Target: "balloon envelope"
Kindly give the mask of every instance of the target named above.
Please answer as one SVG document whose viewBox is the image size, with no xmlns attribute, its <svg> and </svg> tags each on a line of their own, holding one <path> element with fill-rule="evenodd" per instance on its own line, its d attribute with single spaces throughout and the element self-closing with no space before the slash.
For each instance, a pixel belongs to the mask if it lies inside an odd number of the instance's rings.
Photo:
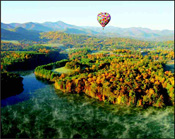
<svg viewBox="0 0 175 139">
<path fill-rule="evenodd" d="M 109 13 L 106 12 L 102 12 L 98 14 L 97 17 L 98 22 L 100 23 L 102 27 L 104 27 L 108 24 L 111 19 L 111 17 Z"/>
</svg>

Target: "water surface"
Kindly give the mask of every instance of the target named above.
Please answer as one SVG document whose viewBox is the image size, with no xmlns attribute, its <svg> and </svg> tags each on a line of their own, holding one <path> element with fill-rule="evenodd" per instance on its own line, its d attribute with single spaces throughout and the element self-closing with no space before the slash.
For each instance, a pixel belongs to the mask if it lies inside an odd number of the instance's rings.
<svg viewBox="0 0 175 139">
<path fill-rule="evenodd" d="M 169 107 L 162 109 L 149 108 L 146 110 L 142 110 L 138 108 L 119 107 L 119 106 L 104 103 L 90 98 L 86 96 L 81 96 L 77 94 L 65 94 L 61 92 L 55 90 L 51 84 L 47 86 L 42 88 L 35 91 L 30 99 L 24 101 L 14 105 L 10 105 L 2 108 L 1 111 L 2 135 L 4 137 L 15 137 L 22 138 L 20 137 L 41 138 L 71 138 L 75 137 L 90 138 L 174 138 L 174 116 L 173 107 Z"/>
<path fill-rule="evenodd" d="M 1 113 L 2 137 L 15 138 L 76 138 L 74 137 L 83 138 L 174 138 L 174 107 L 167 107 L 162 109 L 150 108 L 144 110 L 140 108 L 123 107 L 102 102 L 88 97 L 88 96 L 76 94 L 70 94 L 62 93 L 61 91 L 55 90 L 54 86 L 41 81 L 36 78 L 32 72 L 27 74 L 22 74 L 23 78 L 24 90 L 21 94 L 7 98 L 1 102 Z"/>
<path fill-rule="evenodd" d="M 35 76 L 33 72 L 34 71 L 23 71 L 25 72 L 20 71 L 22 72 L 17 72 L 15 73 L 19 73 L 23 79 L 22 84 L 23 82 L 23 90 L 24 88 L 23 92 L 17 95 L 12 96 L 5 99 L 1 100 L 1 107 L 3 107 L 7 105 L 12 105 L 26 100 L 30 99 L 33 94 L 34 91 L 40 88 L 42 88 L 46 86 L 47 84 L 48 86 L 48 84 L 41 81 L 41 80 L 39 81 Z"/>
</svg>

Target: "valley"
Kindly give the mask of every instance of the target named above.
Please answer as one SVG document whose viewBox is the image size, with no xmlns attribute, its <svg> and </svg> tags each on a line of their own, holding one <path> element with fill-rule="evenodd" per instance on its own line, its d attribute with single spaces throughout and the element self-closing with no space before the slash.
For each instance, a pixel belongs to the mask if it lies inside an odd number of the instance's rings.
<svg viewBox="0 0 175 139">
<path fill-rule="evenodd" d="M 9 24 L 1 23 L 2 32 L 1 30 L 2 35 L 1 38 L 4 39 L 18 39 L 16 40 L 27 39 L 25 38 L 32 40 L 39 40 L 38 36 L 40 32 L 58 31 L 64 33 L 81 35 L 85 35 L 101 37 L 109 37 L 128 38 L 151 41 L 158 41 L 156 42 L 163 41 L 174 40 L 174 31 L 172 30 L 154 30 L 147 28 L 136 27 L 124 28 L 117 27 L 111 26 L 107 26 L 105 30 L 101 30 L 101 27 L 85 26 L 77 26 L 66 23 L 62 21 L 58 21 L 56 22 L 52 22 L 36 23 L 32 22 L 22 23 L 11 23 Z M 25 36 L 21 36 L 22 32 L 23 34 L 25 32 Z"/>
<path fill-rule="evenodd" d="M 2 137 L 27 138 L 74 138 L 78 137 L 87 138 L 103 138 L 107 137 L 116 138 L 158 138 L 162 137 L 171 139 L 174 135 L 173 124 L 174 92 L 174 41 L 146 41 L 128 38 L 90 36 L 83 34 L 73 34 L 57 31 L 50 31 L 48 32 L 41 32 L 37 35 L 37 39 L 30 35 L 27 39 L 24 35 L 19 39 L 5 39 L 1 40 L 1 82 L 4 84 L 2 94 L 7 95 L 1 99 L 2 125 Z M 35 128 L 35 130 L 30 129 Z"/>
</svg>

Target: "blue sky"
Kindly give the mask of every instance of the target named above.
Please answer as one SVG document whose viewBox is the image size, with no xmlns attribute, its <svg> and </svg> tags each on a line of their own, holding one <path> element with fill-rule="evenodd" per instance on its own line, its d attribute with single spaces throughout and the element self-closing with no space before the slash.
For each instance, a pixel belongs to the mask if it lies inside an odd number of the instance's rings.
<svg viewBox="0 0 175 139">
<path fill-rule="evenodd" d="M 174 1 L 122 1 L 124 2 L 118 1 L 1 1 L 1 22 L 6 23 L 12 23 L 16 22 L 20 23 L 31 22 L 37 22 L 42 23 L 48 21 L 54 22 L 58 21 L 62 21 L 69 24 L 80 26 L 101 26 L 97 21 L 97 14 L 101 12 L 108 12 L 111 16 L 111 20 L 107 26 L 113 26 L 125 28 L 132 27 L 142 27 L 159 30 L 166 29 L 174 30 Z"/>
</svg>

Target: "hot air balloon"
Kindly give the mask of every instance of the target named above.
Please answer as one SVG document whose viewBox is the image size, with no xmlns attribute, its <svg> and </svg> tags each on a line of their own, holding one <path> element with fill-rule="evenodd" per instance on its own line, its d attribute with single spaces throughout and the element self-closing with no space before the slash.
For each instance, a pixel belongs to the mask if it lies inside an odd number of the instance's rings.
<svg viewBox="0 0 175 139">
<path fill-rule="evenodd" d="M 105 12 L 101 12 L 97 15 L 97 19 L 99 23 L 100 23 L 104 30 L 104 27 L 108 24 L 111 19 L 111 17 L 109 13 Z"/>
</svg>

